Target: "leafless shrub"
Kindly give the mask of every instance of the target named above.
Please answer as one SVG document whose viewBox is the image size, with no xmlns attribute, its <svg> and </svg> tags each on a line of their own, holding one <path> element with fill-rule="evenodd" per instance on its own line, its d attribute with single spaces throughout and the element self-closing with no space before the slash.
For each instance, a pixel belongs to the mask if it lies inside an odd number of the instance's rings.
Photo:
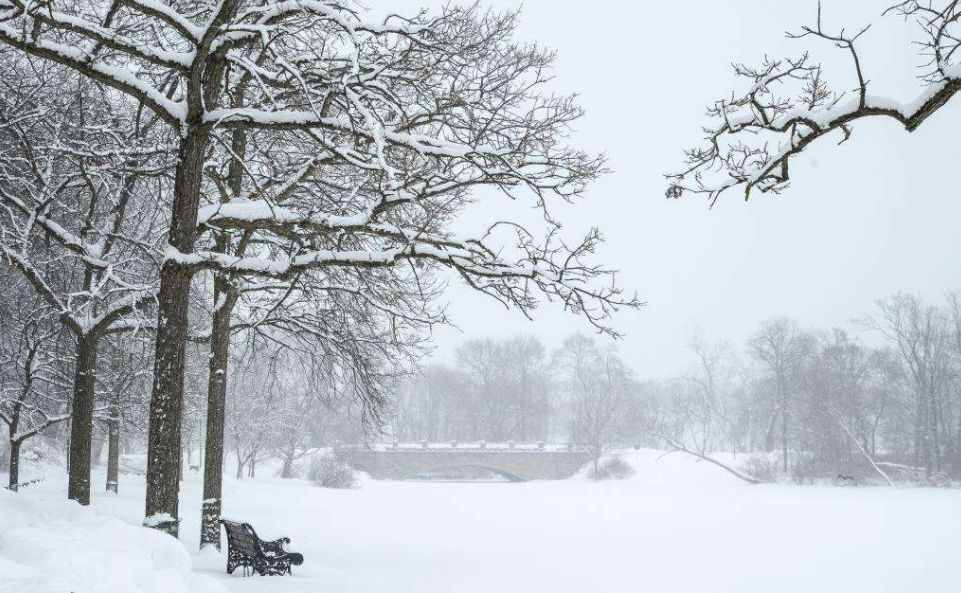
<svg viewBox="0 0 961 593">
<path fill-rule="evenodd" d="M 855 487 L 860 485 L 861 483 L 856 477 L 840 473 L 833 480 L 834 485 L 841 487 Z"/>
<path fill-rule="evenodd" d="M 608 480 L 612 479 L 619 480 L 627 478 L 633 475 L 636 471 L 629 464 L 619 457 L 614 456 L 602 461 L 596 468 L 592 467 L 589 472 L 589 477 L 593 480 Z"/>
<path fill-rule="evenodd" d="M 927 478 L 927 485 L 932 487 L 943 488 L 949 488 L 953 485 L 950 477 L 946 472 L 940 471 L 942 472 L 936 472 Z"/>
<path fill-rule="evenodd" d="M 776 481 L 777 475 L 776 462 L 766 455 L 751 455 L 741 465 L 741 470 L 749 476 L 761 482 L 772 482 Z"/>
<path fill-rule="evenodd" d="M 316 454 L 311 459 L 307 477 L 319 487 L 341 489 L 347 489 L 356 487 L 357 481 L 353 468 L 340 457 L 332 453 Z"/>
<path fill-rule="evenodd" d="M 793 482 L 799 485 L 812 484 L 820 476 L 826 475 L 823 468 L 819 467 L 819 462 L 813 454 L 796 454 L 796 458 L 790 467 L 790 475 Z"/>
</svg>

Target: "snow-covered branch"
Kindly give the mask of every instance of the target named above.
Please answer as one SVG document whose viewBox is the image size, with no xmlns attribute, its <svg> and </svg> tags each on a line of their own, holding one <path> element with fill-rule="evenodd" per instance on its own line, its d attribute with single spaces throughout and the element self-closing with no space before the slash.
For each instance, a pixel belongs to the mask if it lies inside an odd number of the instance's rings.
<svg viewBox="0 0 961 593">
<path fill-rule="evenodd" d="M 796 58 L 766 59 L 756 68 L 737 63 L 734 68 L 736 77 L 748 83 L 747 91 L 716 102 L 707 112 L 714 122 L 707 127 L 704 145 L 687 150 L 685 168 L 668 175 L 668 198 L 678 198 L 687 193 L 706 195 L 712 205 L 729 189 L 740 189 L 747 200 L 754 191 L 776 193 L 782 191 L 790 181 L 790 163 L 812 143 L 826 136 L 838 136 L 843 144 L 850 136 L 854 122 L 871 118 L 893 119 L 910 132 L 916 129 L 961 91 L 961 64 L 954 53 L 957 47 L 958 2 L 950 1 L 938 10 L 922 7 L 918 2 L 905 2 L 889 9 L 906 17 L 916 17 L 922 33 L 930 40 L 924 44 L 935 56 L 925 77 L 926 87 L 911 101 L 901 102 L 871 94 L 863 60 L 856 46 L 857 41 L 868 31 L 868 26 L 853 35 L 845 32 L 831 33 L 824 28 L 819 7 L 816 25 L 802 27 L 801 32 L 788 35 L 794 39 L 819 39 L 845 51 L 849 55 L 855 80 L 854 90 L 841 92 L 832 91 L 823 77 L 822 69 L 806 52 Z"/>
<path fill-rule="evenodd" d="M 682 452 L 717 466 L 723 469 L 738 478 L 750 484 L 760 484 L 764 482 L 752 477 L 704 453 L 699 452 L 686 447 L 676 440 L 664 435 L 657 435 L 676 451 Z"/>
</svg>

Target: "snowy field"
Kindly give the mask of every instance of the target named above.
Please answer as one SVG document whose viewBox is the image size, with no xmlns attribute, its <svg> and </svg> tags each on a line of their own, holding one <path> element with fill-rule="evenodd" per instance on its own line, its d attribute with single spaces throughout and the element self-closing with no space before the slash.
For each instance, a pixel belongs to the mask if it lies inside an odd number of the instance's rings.
<svg viewBox="0 0 961 593">
<path fill-rule="evenodd" d="M 655 591 L 662 592 L 958 592 L 961 561 L 961 494 L 958 490 L 768 486 L 745 486 L 715 467 L 675 454 L 663 458 L 651 451 L 630 452 L 627 457 L 639 473 L 627 481 L 594 483 L 578 477 L 564 482 L 486 483 L 365 482 L 353 491 L 322 490 L 304 481 L 268 478 L 226 482 L 225 515 L 251 522 L 263 538 L 292 537 L 291 549 L 304 553 L 307 562 L 290 577 L 225 576 L 223 557 L 215 553 L 197 554 L 201 478 L 195 472 L 187 477 L 182 503 L 184 548 L 171 539 L 140 527 L 144 486 L 141 478 L 125 477 L 119 497 L 97 493 L 92 511 L 65 502 L 62 474 L 48 470 L 48 480 L 17 495 L 0 491 L 0 592 L 206 593 L 223 592 L 469 593 L 518 592 L 583 593 Z"/>
</svg>

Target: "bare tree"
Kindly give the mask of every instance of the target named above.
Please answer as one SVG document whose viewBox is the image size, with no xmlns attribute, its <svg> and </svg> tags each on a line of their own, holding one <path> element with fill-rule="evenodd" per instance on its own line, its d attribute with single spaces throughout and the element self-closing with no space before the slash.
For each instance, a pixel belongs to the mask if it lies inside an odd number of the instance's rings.
<svg viewBox="0 0 961 593">
<path fill-rule="evenodd" d="M 961 474 L 961 293 L 953 292 L 948 295 L 948 312 L 950 320 L 951 347 L 953 352 L 955 361 L 954 365 L 955 371 L 954 384 L 955 402 L 958 412 L 953 445 L 954 451 L 954 468 L 956 474 Z"/>
<path fill-rule="evenodd" d="M 193 5 L 188 15 L 175 6 L 137 1 L 98 5 L 66 0 L 43 6 L 17 0 L 8 0 L 0 40 L 33 56 L 57 62 L 131 98 L 165 122 L 176 158 L 166 255 L 161 269 L 145 514 L 149 522 L 176 534 L 179 483 L 171 460 L 179 457 L 184 355 L 191 276 L 201 270 L 289 278 L 309 269 L 390 267 L 420 262 L 452 268 L 473 287 L 529 313 L 542 292 L 602 328 L 613 308 L 638 305 L 606 281 L 611 273 L 586 261 L 600 240 L 596 230 L 574 245 L 561 241 L 549 209 L 549 199 L 573 200 L 604 169 L 601 160 L 561 144 L 565 129 L 582 114 L 571 98 L 544 94 L 552 53 L 511 43 L 516 16 L 488 14 L 474 7 L 445 9 L 438 17 L 390 18 L 380 23 L 367 22 L 349 7 L 316 2 L 258 4 L 241 0 Z M 229 153 L 236 128 L 273 140 L 294 137 L 313 148 L 294 159 L 271 159 L 283 168 L 264 192 L 201 213 L 202 195 L 216 181 L 204 178 L 210 155 Z M 496 225 L 483 237 L 457 238 L 448 229 L 453 218 L 470 204 L 470 189 L 486 185 L 514 194 L 526 189 L 544 211 L 548 229 L 539 236 L 513 224 Z M 276 231 L 287 239 L 254 256 L 236 257 L 197 247 L 198 222 L 221 229 Z M 316 209 L 317 184 L 331 168 L 347 172 L 334 178 L 364 180 L 338 210 Z M 515 251 L 495 248 L 505 230 L 514 230 Z M 291 185 L 303 199 L 292 205 L 285 203 Z M 292 142 L 276 143 L 285 152 Z M 268 25 L 273 35 L 259 34 Z"/>
<path fill-rule="evenodd" d="M 5 99 L 0 105 L 0 178 L 0 256 L 4 263 L 20 273 L 75 339 L 75 377 L 73 383 L 68 497 L 88 505 L 90 498 L 91 445 L 99 343 L 108 335 L 138 327 L 143 311 L 155 300 L 150 275 L 156 253 L 149 242 L 157 222 L 152 216 L 153 209 L 137 203 L 143 177 L 152 175 L 149 155 L 133 163 L 127 151 L 150 127 L 137 125 L 123 109 L 116 110 L 92 85 L 55 65 L 40 63 L 4 48 Z M 55 89 L 76 85 L 76 93 L 58 93 Z"/>
<path fill-rule="evenodd" d="M 274 388 L 279 368 L 277 358 L 258 359 L 248 350 L 235 367 L 233 381 L 237 393 L 227 401 L 226 416 L 226 426 L 229 433 L 229 442 L 235 457 L 236 479 L 254 475 L 257 461 L 266 454 L 270 434 L 276 424 L 276 416 L 278 408 L 275 404 L 277 394 Z"/>
<path fill-rule="evenodd" d="M 461 434 L 463 438 L 505 441 L 513 437 L 508 432 L 511 413 L 509 402 L 509 395 L 506 389 L 506 363 L 501 345 L 493 339 L 475 339 L 462 344 L 457 351 L 458 366 L 462 368 L 468 379 L 467 400 L 460 404 L 461 410 L 467 421 L 465 428 L 470 432 Z"/>
<path fill-rule="evenodd" d="M 9 302 L 0 307 L 0 398 L 0 420 L 8 427 L 9 471 L 8 489 L 16 491 L 20 484 L 20 451 L 25 442 L 53 426 L 70 419 L 69 406 L 70 383 L 59 363 L 57 348 L 58 324 L 49 319 L 49 310 L 40 302 L 27 298 L 20 302 Z M 8 295 L 16 294 L 9 290 Z M 21 290 L 21 296 L 27 291 Z"/>
<path fill-rule="evenodd" d="M 864 459 L 876 473 L 875 459 L 878 455 L 879 428 L 891 408 L 890 403 L 900 380 L 897 363 L 886 350 L 869 348 L 840 329 L 834 329 L 829 335 L 819 338 L 814 352 L 806 360 L 801 371 L 797 423 L 804 429 L 797 432 L 799 448 L 806 454 L 807 467 L 803 470 L 808 473 L 857 475 Z M 880 475 L 888 479 L 881 470 Z"/>
<path fill-rule="evenodd" d="M 612 347 L 602 349 L 590 338 L 578 334 L 567 338 L 555 356 L 555 364 L 564 378 L 563 384 L 571 406 L 570 427 L 571 441 L 587 446 L 592 454 L 594 475 L 598 476 L 599 460 L 616 435 L 618 415 L 624 408 L 631 385 L 630 372 Z"/>
<path fill-rule="evenodd" d="M 418 391 L 402 403 L 424 415 L 425 426 L 414 430 L 417 438 L 506 441 L 545 440 L 549 434 L 552 409 L 549 399 L 549 373 L 546 350 L 540 341 L 532 337 L 519 336 L 508 339 L 473 339 L 465 342 L 456 350 L 456 368 L 433 365 L 409 387 Z"/>
<path fill-rule="evenodd" d="M 427 366 L 420 372 L 401 382 L 399 392 L 393 400 L 393 412 L 390 424 L 394 438 L 401 440 L 423 440 L 436 441 L 444 439 L 470 440 L 477 437 L 473 424 L 474 404 L 471 393 L 476 391 L 469 384 L 470 379 L 461 368 L 435 363 Z"/>
<path fill-rule="evenodd" d="M 119 493 L 120 456 L 122 436 L 128 429 L 137 424 L 139 415 L 135 412 L 147 402 L 149 385 L 149 352 L 144 348 L 148 334 L 125 333 L 111 335 L 111 339 L 107 340 L 99 358 L 104 362 L 99 369 L 97 380 L 98 390 L 102 395 L 106 409 L 101 421 L 106 425 L 107 439 L 107 459 L 106 492 Z M 137 428 L 145 428 L 142 424 Z"/>
<path fill-rule="evenodd" d="M 779 318 L 765 322 L 749 342 L 750 354 L 763 364 L 773 381 L 776 414 L 772 414 L 768 434 L 772 436 L 775 419 L 780 419 L 781 452 L 784 473 L 788 471 L 789 459 L 790 422 L 797 390 L 797 377 L 804 357 L 810 353 L 809 344 L 795 322 L 786 318 Z"/>
<path fill-rule="evenodd" d="M 690 400 L 693 433 L 691 437 L 694 445 L 702 454 L 719 446 L 722 440 L 730 441 L 732 451 L 737 451 L 737 440 L 732 433 L 737 429 L 732 418 L 728 400 L 731 395 L 733 379 L 734 362 L 731 358 L 732 346 L 723 342 L 711 343 L 696 335 L 690 342 L 690 348 L 696 358 L 697 365 L 688 378 L 693 387 L 693 396 Z"/>
<path fill-rule="evenodd" d="M 270 351 L 279 350 L 286 356 L 314 361 L 299 370 L 309 370 L 316 383 L 331 381 L 346 387 L 341 396 L 354 398 L 360 412 L 360 421 L 369 429 L 380 430 L 387 399 L 387 385 L 396 376 L 409 373 L 422 351 L 427 329 L 440 317 L 422 299 L 434 291 L 426 276 L 415 284 L 394 269 L 360 271 L 345 267 L 323 274 L 306 272 L 288 280 L 262 280 L 233 277 L 229 279 L 229 295 L 217 290 L 219 281 L 215 276 L 214 324 L 210 332 L 211 351 L 208 384 L 201 544 L 219 546 L 222 481 L 224 408 L 227 382 L 230 335 L 241 334 Z M 322 404 L 322 398 L 305 398 L 302 403 Z M 289 403 L 281 392 L 276 400 L 281 404 Z M 230 325 L 222 329 L 217 326 L 228 321 Z"/>
<path fill-rule="evenodd" d="M 550 396 L 551 385 L 549 363 L 544 345 L 537 338 L 526 336 L 518 336 L 509 340 L 504 344 L 509 390 L 512 400 L 512 422 L 509 432 L 515 440 L 545 440 L 549 437 L 551 426 L 554 420 L 554 406 Z"/>
<path fill-rule="evenodd" d="M 878 302 L 879 315 L 871 320 L 874 326 L 898 351 L 911 379 L 915 396 L 914 427 L 914 463 L 924 466 L 928 475 L 942 468 L 946 412 L 943 402 L 949 384 L 950 372 L 949 348 L 951 339 L 946 314 L 936 307 L 924 305 L 919 298 L 908 294 L 900 293 Z"/>
</svg>

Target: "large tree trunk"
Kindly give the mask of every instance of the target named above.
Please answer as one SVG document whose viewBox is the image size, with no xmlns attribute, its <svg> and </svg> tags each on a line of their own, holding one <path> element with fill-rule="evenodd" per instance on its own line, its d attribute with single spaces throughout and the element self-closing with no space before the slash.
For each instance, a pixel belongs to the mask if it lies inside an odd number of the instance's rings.
<svg viewBox="0 0 961 593">
<path fill-rule="evenodd" d="M 220 529 L 219 520 L 222 509 L 223 453 L 226 391 L 227 387 L 227 371 L 230 335 L 230 318 L 237 296 L 236 291 L 231 288 L 225 278 L 217 276 L 214 280 L 215 285 L 214 296 L 216 307 L 213 317 L 211 336 L 211 351 L 209 365 L 207 415 L 204 454 L 204 477 L 200 547 L 212 545 L 220 550 Z"/>
<path fill-rule="evenodd" d="M 71 424 L 68 489 L 68 499 L 77 501 L 82 505 L 90 505 L 91 453 L 97 355 L 97 338 L 90 335 L 85 335 L 78 338 Z"/>
<path fill-rule="evenodd" d="M 225 407 L 230 336 L 230 322 L 233 309 L 239 297 L 239 291 L 231 285 L 229 278 L 223 275 L 214 275 L 214 299 L 215 307 L 212 322 L 208 385 L 208 394 L 204 457 L 204 479 L 200 547 L 211 545 L 220 550 L 220 528 L 219 521 L 222 510 L 222 493 Z M 231 161 L 228 173 L 228 181 L 233 197 L 241 194 L 244 171 L 242 160 L 246 154 L 246 131 L 241 128 L 232 133 L 232 151 L 235 157 Z M 223 235 L 217 237 L 215 249 L 219 252 L 226 252 L 230 242 L 229 236 Z M 244 96 L 242 88 L 233 101 L 234 107 L 242 107 Z"/>
<path fill-rule="evenodd" d="M 15 441 L 11 440 L 9 443 L 9 477 L 8 484 L 10 490 L 15 492 L 18 490 L 19 482 L 19 465 L 21 441 Z"/>
<path fill-rule="evenodd" d="M 150 407 L 145 512 L 149 525 L 158 527 L 176 536 L 177 530 L 180 466 L 184 357 L 190 277 L 185 269 L 167 262 L 161 272 L 161 285 L 159 297 L 159 315 L 155 359 L 154 384 Z"/>
<path fill-rule="evenodd" d="M 181 460 L 181 430 L 184 378 L 184 363 L 191 278 L 191 270 L 168 257 L 161 268 L 158 298 L 158 318 L 155 351 L 154 383 L 151 401 L 146 482 L 145 524 L 166 531 L 176 537 L 179 506 L 179 479 Z M 207 131 L 194 128 L 181 143 L 174 187 L 174 197 L 168 248 L 184 254 L 192 252 L 194 246 L 205 150 L 208 142 Z"/>
<path fill-rule="evenodd" d="M 111 404 L 108 434 L 108 452 L 106 486 L 106 492 L 118 493 L 119 469 L 119 462 L 120 448 L 119 444 L 120 422 L 120 415 L 116 400 Z"/>
</svg>

